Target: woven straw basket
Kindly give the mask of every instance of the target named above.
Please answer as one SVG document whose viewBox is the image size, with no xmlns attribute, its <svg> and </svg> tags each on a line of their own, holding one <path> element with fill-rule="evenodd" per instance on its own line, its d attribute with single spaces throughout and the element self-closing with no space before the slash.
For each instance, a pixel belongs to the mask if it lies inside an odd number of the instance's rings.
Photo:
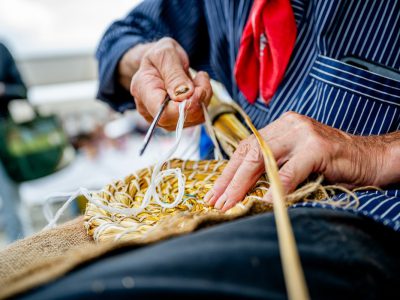
<svg viewBox="0 0 400 300">
<path fill-rule="evenodd" d="M 166 228 L 170 231 L 172 225 L 176 231 L 185 231 L 185 220 L 194 220 L 203 216 L 220 218 L 224 216 L 235 216 L 243 215 L 255 201 L 261 200 L 267 191 L 269 186 L 265 176 L 261 177 L 242 202 L 224 213 L 206 205 L 203 200 L 204 195 L 209 191 L 215 181 L 222 172 L 228 161 L 209 160 L 205 161 L 184 161 L 175 159 L 168 161 L 162 169 L 180 168 L 186 179 L 184 198 L 181 204 L 173 208 L 163 208 L 152 200 L 144 211 L 135 216 L 131 216 L 107 212 L 92 203 L 88 203 L 85 214 L 85 225 L 89 235 L 93 237 L 95 241 L 100 242 L 116 240 L 131 241 L 143 241 L 151 235 L 161 235 L 156 231 L 162 231 Z M 109 207 L 120 208 L 126 208 L 139 207 L 151 180 L 152 168 L 140 170 L 124 179 L 108 185 L 100 192 L 91 195 Z M 158 193 L 163 197 L 162 201 L 168 203 L 172 202 L 178 190 L 178 185 L 176 177 L 170 176 L 165 178 L 157 188 Z"/>
</svg>

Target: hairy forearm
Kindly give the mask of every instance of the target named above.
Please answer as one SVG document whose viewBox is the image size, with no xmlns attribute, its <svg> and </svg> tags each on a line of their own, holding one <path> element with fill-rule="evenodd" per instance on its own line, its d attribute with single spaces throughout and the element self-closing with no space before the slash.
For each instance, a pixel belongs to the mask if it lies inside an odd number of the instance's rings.
<svg viewBox="0 0 400 300">
<path fill-rule="evenodd" d="M 388 184 L 395 184 L 400 183 L 400 130 L 392 133 L 381 136 L 381 142 L 387 146 L 387 150 L 388 160 L 387 164 L 388 172 Z"/>
<path fill-rule="evenodd" d="M 361 158 L 367 160 L 371 157 L 378 157 L 378 162 L 376 166 L 378 175 L 376 179 L 376 186 L 387 186 L 392 184 L 396 184 L 400 183 L 400 131 L 396 131 L 388 134 L 374 136 L 364 137 L 360 137 L 365 145 L 364 149 L 367 149 L 367 153 L 363 153 L 365 157 Z"/>
<path fill-rule="evenodd" d="M 143 56 L 147 51 L 155 43 L 149 43 L 145 44 L 140 44 L 132 48 L 125 53 L 121 59 L 118 66 L 118 78 L 119 82 L 125 89 L 129 90 L 130 88 L 131 80 L 133 76 L 139 68 L 141 60 Z"/>
</svg>

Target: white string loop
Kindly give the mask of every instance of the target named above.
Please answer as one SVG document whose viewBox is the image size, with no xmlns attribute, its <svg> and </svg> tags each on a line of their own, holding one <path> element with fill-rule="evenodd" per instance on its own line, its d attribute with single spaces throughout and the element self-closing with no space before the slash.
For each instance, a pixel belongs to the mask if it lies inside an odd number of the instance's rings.
<svg viewBox="0 0 400 300">
<path fill-rule="evenodd" d="M 43 212 L 49 224 L 43 229 L 49 229 L 55 227 L 58 220 L 73 201 L 80 195 L 84 196 L 87 200 L 87 201 L 108 212 L 114 214 L 120 214 L 128 216 L 135 216 L 143 211 L 149 204 L 152 199 L 163 208 L 173 208 L 180 204 L 183 201 L 186 179 L 180 168 L 170 169 L 160 171 L 165 162 L 169 160 L 171 156 L 175 153 L 182 139 L 182 134 L 186 116 L 185 115 L 186 100 L 179 103 L 179 116 L 176 129 L 176 139 L 174 144 L 154 166 L 149 186 L 139 207 L 133 208 L 119 208 L 111 207 L 105 200 L 100 197 L 93 197 L 90 191 L 84 188 L 79 188 L 78 191 L 72 194 L 58 194 L 48 198 L 47 199 L 43 208 Z M 164 181 L 164 177 L 174 175 L 178 181 L 178 192 L 173 202 L 172 203 L 168 203 L 161 200 L 162 196 L 157 191 L 157 186 Z M 66 201 L 53 217 L 49 204 L 57 199 L 69 197 Z M 99 192 L 105 192 L 103 190 Z"/>
</svg>

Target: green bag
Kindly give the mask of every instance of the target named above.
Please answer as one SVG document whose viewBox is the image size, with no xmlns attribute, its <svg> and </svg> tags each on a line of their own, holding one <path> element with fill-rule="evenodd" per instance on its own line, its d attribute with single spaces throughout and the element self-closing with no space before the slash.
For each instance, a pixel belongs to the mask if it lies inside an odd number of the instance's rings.
<svg viewBox="0 0 400 300">
<path fill-rule="evenodd" d="M 10 178 L 17 182 L 21 182 L 36 179 L 54 173 L 59 167 L 64 151 L 69 144 L 67 137 L 58 119 L 54 116 L 41 116 L 37 114 L 33 120 L 21 124 L 17 124 L 10 118 L 0 120 L 0 158 Z"/>
</svg>

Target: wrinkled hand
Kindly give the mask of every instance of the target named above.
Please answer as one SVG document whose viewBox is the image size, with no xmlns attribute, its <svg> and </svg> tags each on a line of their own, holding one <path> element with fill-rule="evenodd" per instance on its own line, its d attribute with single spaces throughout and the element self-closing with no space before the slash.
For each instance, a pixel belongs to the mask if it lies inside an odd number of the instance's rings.
<svg viewBox="0 0 400 300">
<path fill-rule="evenodd" d="M 386 150 L 384 143 L 379 143 L 368 137 L 355 136 L 322 124 L 308 117 L 293 112 L 289 112 L 284 114 L 277 120 L 261 130 L 260 133 L 269 145 L 280 168 L 279 175 L 286 193 L 290 193 L 312 173 L 322 173 L 327 181 L 349 187 L 384 184 L 385 178 L 379 175 L 379 170 L 386 168 L 384 159 Z M 252 136 L 241 143 L 212 189 L 204 198 L 209 204 L 226 211 L 244 198 L 247 193 L 265 171 L 263 157 L 256 139 Z M 268 193 L 265 200 L 271 202 L 271 194 Z"/>
<path fill-rule="evenodd" d="M 174 130 L 178 119 L 178 102 L 188 99 L 186 107 L 187 111 L 185 126 L 192 126 L 202 123 L 204 119 L 201 102 L 208 104 L 212 95 L 212 91 L 208 74 L 204 72 L 198 72 L 195 78 L 191 78 L 189 72 L 189 60 L 187 55 L 183 48 L 174 40 L 170 38 L 164 38 L 153 44 L 151 48 L 147 50 L 142 59 L 138 70 L 132 78 L 130 91 L 134 98 L 138 112 L 150 123 L 157 113 L 163 101 L 168 93 L 172 100 L 165 109 L 159 123 L 160 126 L 168 130 Z"/>
</svg>

